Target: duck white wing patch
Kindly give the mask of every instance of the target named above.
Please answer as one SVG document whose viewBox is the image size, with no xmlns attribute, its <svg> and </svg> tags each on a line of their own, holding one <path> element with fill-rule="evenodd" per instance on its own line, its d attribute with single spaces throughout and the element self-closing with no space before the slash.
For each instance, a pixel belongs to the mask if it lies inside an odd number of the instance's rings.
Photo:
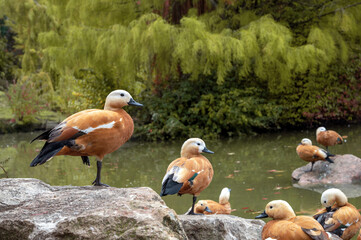
<svg viewBox="0 0 361 240">
<path fill-rule="evenodd" d="M 325 158 L 327 157 L 327 152 L 323 149 L 319 149 L 318 151 L 324 159 Z"/>
<path fill-rule="evenodd" d="M 81 129 L 76 126 L 72 128 L 78 129 L 76 130 L 84 132 L 87 134 L 94 131 L 94 130 L 101 129 L 108 129 L 113 128 L 113 127 L 115 123 L 115 121 L 112 121 L 112 122 L 100 125 L 94 128 L 92 127 L 90 127 L 86 129 Z"/>
<path fill-rule="evenodd" d="M 181 183 L 184 181 L 181 181 L 182 178 L 185 173 L 186 175 L 187 169 L 179 167 L 180 166 L 175 166 L 167 172 L 162 181 L 162 185 L 168 177 L 172 174 L 174 174 L 172 180 L 179 183 Z"/>
</svg>

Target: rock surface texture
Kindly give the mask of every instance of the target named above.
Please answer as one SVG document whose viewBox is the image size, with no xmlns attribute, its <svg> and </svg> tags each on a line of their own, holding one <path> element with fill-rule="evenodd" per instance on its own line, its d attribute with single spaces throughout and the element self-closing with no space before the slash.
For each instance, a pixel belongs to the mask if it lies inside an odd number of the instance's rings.
<svg viewBox="0 0 361 240">
<path fill-rule="evenodd" d="M 187 234 L 188 238 L 192 240 L 202 240 L 200 239 L 214 240 L 218 239 L 233 240 L 239 239 L 244 240 L 262 240 L 261 235 L 262 229 L 265 224 L 264 222 L 260 220 L 244 219 L 239 217 L 227 215 L 204 215 L 194 216 L 184 215 L 180 215 L 179 217 L 182 223 L 184 229 Z"/>
<path fill-rule="evenodd" d="M 82 187 L 70 186 L 51 186 L 37 179 L 0 179 L 0 240 L 25 239 L 153 239 L 231 239 L 257 240 L 261 238 L 261 233 L 264 222 L 259 220 L 250 220 L 228 215 L 194 216 L 177 216 L 174 210 L 168 208 L 158 194 L 148 187 L 132 188 L 122 188 L 86 186 Z"/>
<path fill-rule="evenodd" d="M 343 155 L 338 155 L 330 159 L 334 160 L 334 163 L 330 163 L 325 161 L 317 161 L 314 165 L 312 172 L 308 171 L 311 169 L 311 163 L 308 164 L 293 171 L 292 178 L 297 181 L 299 185 L 316 184 L 349 184 L 361 181 L 361 159 L 353 155 L 349 154 Z"/>
<path fill-rule="evenodd" d="M 35 179 L 0 179 L 0 239 L 130 239 L 188 239 L 174 210 L 168 208 L 158 194 L 151 189 L 146 187 L 121 189 L 111 187 L 107 188 L 90 186 L 80 187 L 67 186 L 61 187 L 53 187 Z"/>
<path fill-rule="evenodd" d="M 293 171 L 292 178 L 297 182 L 292 186 L 299 188 L 307 189 L 315 191 L 321 193 L 327 189 L 333 187 L 339 188 L 341 190 L 349 197 L 357 197 L 361 196 L 361 185 L 359 184 L 361 181 L 361 159 L 353 155 L 350 154 L 338 155 L 332 158 L 335 163 L 331 163 L 323 161 L 319 161 L 314 164 L 313 172 L 309 172 L 311 167 L 311 163 L 308 164 Z"/>
</svg>

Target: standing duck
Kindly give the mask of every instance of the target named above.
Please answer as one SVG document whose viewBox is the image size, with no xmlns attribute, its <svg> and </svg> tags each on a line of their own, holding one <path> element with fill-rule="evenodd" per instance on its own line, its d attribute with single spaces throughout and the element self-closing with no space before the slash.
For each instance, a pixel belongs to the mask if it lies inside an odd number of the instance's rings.
<svg viewBox="0 0 361 240">
<path fill-rule="evenodd" d="M 314 218 L 324 227 L 325 231 L 333 233 L 339 236 L 344 240 L 348 240 L 357 234 L 361 226 L 361 216 L 358 210 L 352 204 L 348 203 L 348 200 L 345 194 L 340 190 L 335 188 L 331 188 L 323 192 L 321 199 L 321 203 L 325 208 L 320 211 L 314 215 Z"/>
<path fill-rule="evenodd" d="M 81 111 L 70 116 L 55 127 L 43 133 L 32 140 L 46 140 L 45 144 L 40 152 L 30 164 L 31 167 L 43 164 L 56 155 L 60 155 L 81 156 L 84 164 L 90 165 L 88 156 L 96 156 L 97 162 L 97 175 L 92 184 L 96 186 L 109 186 L 100 182 L 101 176 L 102 160 L 106 154 L 113 152 L 129 140 L 133 132 L 134 128 L 133 120 L 126 111 L 122 109 L 125 105 L 144 106 L 135 101 L 127 91 L 123 90 L 115 90 L 108 95 L 105 102 L 104 110 L 98 109 L 92 109 Z"/>
<path fill-rule="evenodd" d="M 192 206 L 188 214 L 191 215 L 195 215 L 194 206 L 198 195 L 211 183 L 214 174 L 212 165 L 208 159 L 201 154 L 202 152 L 214 154 L 213 152 L 207 149 L 204 140 L 197 138 L 190 138 L 182 144 L 181 153 L 181 157 L 173 161 L 168 167 L 162 182 L 162 188 L 160 196 L 172 195 L 178 193 L 178 195 L 189 194 L 193 195 L 193 201 Z"/>
<path fill-rule="evenodd" d="M 231 189 L 227 188 L 223 188 L 219 197 L 219 203 L 216 202 L 212 200 L 199 200 L 195 206 L 195 213 L 208 214 L 230 214 L 232 210 L 231 211 L 231 206 L 229 202 L 230 194 Z"/>
<path fill-rule="evenodd" d="M 347 136 L 342 136 L 336 132 L 332 130 L 326 130 L 326 128 L 324 127 L 318 127 L 316 131 L 316 139 L 318 143 L 326 147 L 326 149 L 327 151 L 329 146 L 333 146 L 337 144 L 342 144 L 344 140 L 344 138 L 347 138 Z"/>
<path fill-rule="evenodd" d="M 322 227 L 316 220 L 309 216 L 296 216 L 292 208 L 286 201 L 280 200 L 274 200 L 267 204 L 264 212 L 255 218 L 264 218 L 269 217 L 274 219 L 270 221 L 262 228 L 262 240 L 270 239 L 285 240 L 294 240 L 329 239 L 327 234 Z"/>
<path fill-rule="evenodd" d="M 335 163 L 329 157 L 334 156 L 335 155 L 331 154 L 325 150 L 313 145 L 311 140 L 307 138 L 303 138 L 301 142 L 296 149 L 296 151 L 300 158 L 305 161 L 310 162 L 312 163 L 310 172 L 311 171 L 312 171 L 314 163 L 319 160 L 327 161 L 331 163 Z"/>
</svg>

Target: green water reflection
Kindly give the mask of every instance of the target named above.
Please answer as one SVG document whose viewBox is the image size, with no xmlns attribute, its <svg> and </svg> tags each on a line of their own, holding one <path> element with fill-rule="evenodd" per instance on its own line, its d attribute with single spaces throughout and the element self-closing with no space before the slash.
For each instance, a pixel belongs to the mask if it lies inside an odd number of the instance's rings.
<svg viewBox="0 0 361 240">
<path fill-rule="evenodd" d="M 315 131 L 295 131 L 267 134 L 237 139 L 206 141 L 207 147 L 216 153 L 212 155 L 206 155 L 213 165 L 215 173 L 212 183 L 206 190 L 201 193 L 200 199 L 210 199 L 217 200 L 222 187 L 228 187 L 232 189 L 230 201 L 235 215 L 248 218 L 253 218 L 257 214 L 252 211 L 261 211 L 270 200 L 281 199 L 288 201 L 297 213 L 311 214 L 321 207 L 319 202 L 320 194 L 316 192 L 292 187 L 291 173 L 296 168 L 306 164 L 300 160 L 295 152 L 295 148 L 302 138 L 309 137 L 315 144 Z M 18 134 L 0 135 L 0 162 L 5 168 L 9 177 L 18 178 L 38 178 L 52 185 L 88 185 L 95 179 L 96 171 L 95 159 L 91 158 L 91 167 L 84 166 L 80 157 L 60 156 L 41 166 L 30 168 L 29 164 L 42 146 L 43 142 L 28 143 L 37 133 L 20 133 Z M 179 156 L 180 148 L 184 140 L 170 142 L 159 142 L 147 143 L 132 141 L 127 143 L 114 153 L 107 155 L 104 161 L 101 181 L 115 187 L 131 187 L 148 186 L 160 193 L 161 182 L 168 164 Z M 361 157 L 361 126 L 332 127 L 343 135 L 348 135 L 348 143 L 330 148 L 331 152 L 339 154 L 350 153 Z M 175 209 L 177 213 L 181 214 L 187 211 L 191 204 L 191 196 L 185 195 L 181 197 L 175 196 L 167 196 L 163 198 L 169 207 Z M 351 198 L 350 202 L 361 208 L 361 197 Z M 6 177 L 2 169 L 0 169 L 0 177 Z"/>
</svg>

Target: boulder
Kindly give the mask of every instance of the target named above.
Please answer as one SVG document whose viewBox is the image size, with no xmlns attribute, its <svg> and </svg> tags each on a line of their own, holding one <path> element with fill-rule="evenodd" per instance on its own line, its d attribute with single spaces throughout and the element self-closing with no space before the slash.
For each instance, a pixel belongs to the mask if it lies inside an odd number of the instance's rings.
<svg viewBox="0 0 361 240">
<path fill-rule="evenodd" d="M 167 207 L 158 194 L 148 187 L 131 188 L 122 188 L 85 186 L 81 187 L 72 186 L 54 187 L 35 179 L 0 179 L 0 239 L 130 239 L 188 239 L 175 211 Z"/>
<path fill-rule="evenodd" d="M 234 240 L 232 239 L 253 240 L 262 240 L 261 235 L 262 229 L 265 224 L 262 220 L 244 219 L 236 216 L 226 215 L 200 215 L 194 216 L 184 215 L 180 215 L 179 218 L 187 235 L 190 240 L 201 240 L 205 239 L 209 240 L 216 239 Z"/>
<path fill-rule="evenodd" d="M 357 183 L 361 182 L 361 159 L 353 155 L 349 154 L 343 155 L 337 155 L 331 159 L 335 162 L 334 163 L 330 163 L 326 161 L 317 161 L 314 165 L 312 172 L 308 171 L 311 169 L 311 163 L 308 164 L 293 171 L 292 177 L 296 182 L 294 185 L 295 187 L 308 189 L 317 191 L 322 192 L 327 189 L 331 187 L 335 187 L 339 188 L 344 191 L 347 196 L 352 197 L 357 197 L 361 195 L 361 186 Z"/>
</svg>

